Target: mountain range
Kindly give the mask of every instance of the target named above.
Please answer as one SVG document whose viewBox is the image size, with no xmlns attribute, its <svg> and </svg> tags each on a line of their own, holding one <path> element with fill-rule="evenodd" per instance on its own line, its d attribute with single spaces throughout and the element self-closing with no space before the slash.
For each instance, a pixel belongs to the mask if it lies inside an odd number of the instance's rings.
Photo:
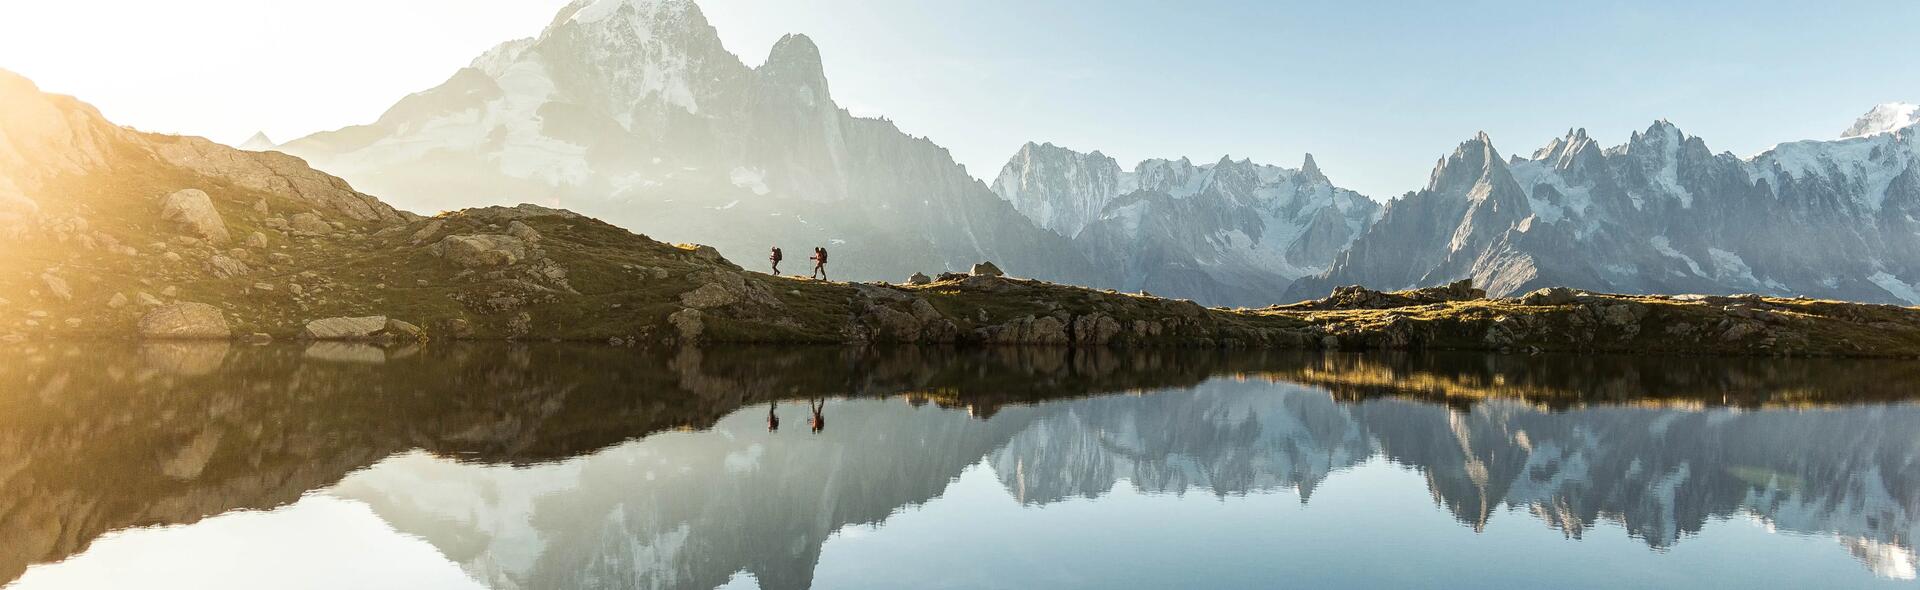
<svg viewBox="0 0 1920 590">
<path fill-rule="evenodd" d="M 988 187 L 929 139 L 906 134 L 888 120 L 853 116 L 834 101 L 814 42 L 802 35 L 787 35 L 756 68 L 728 52 L 693 0 L 580 0 L 564 8 L 538 36 L 501 43 L 432 89 L 403 98 L 375 122 L 305 137 L 276 147 L 405 208 L 424 212 L 527 201 L 574 209 L 662 239 L 710 242 L 731 259 L 752 261 L 777 244 L 791 251 L 824 245 L 838 254 L 837 278 L 901 280 L 911 273 L 959 270 L 986 259 L 1019 276 L 1192 299 L 1211 305 L 1259 306 L 1321 296 L 1344 284 L 1399 290 L 1471 279 L 1497 297 L 1551 285 L 1610 292 L 1759 293 L 1920 305 L 1920 171 L 1914 105 L 1877 106 L 1836 140 L 1790 142 L 1748 159 L 1721 152 L 1663 120 L 1610 148 L 1577 129 L 1526 156 L 1503 157 L 1483 133 L 1438 161 L 1427 187 L 1381 203 L 1331 183 L 1309 155 L 1294 169 L 1225 158 L 1210 164 L 1153 158 L 1125 171 L 1109 156 L 1036 142 L 1023 146 Z"/>
</svg>

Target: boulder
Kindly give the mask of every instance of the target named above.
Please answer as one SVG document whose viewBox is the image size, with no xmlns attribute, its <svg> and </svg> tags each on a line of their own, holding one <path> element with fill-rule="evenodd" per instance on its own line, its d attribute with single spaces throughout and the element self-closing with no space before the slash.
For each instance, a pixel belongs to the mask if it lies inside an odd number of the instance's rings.
<svg viewBox="0 0 1920 590">
<path fill-rule="evenodd" d="M 936 277 L 936 282 L 942 282 L 955 281 L 967 278 L 971 275 L 961 273 L 943 272 Z"/>
<path fill-rule="evenodd" d="M 969 273 L 971 276 L 982 276 L 999 277 L 1004 276 L 1003 271 L 990 261 L 984 261 L 973 265 Z"/>
<path fill-rule="evenodd" d="M 1520 304 L 1534 306 L 1553 306 L 1571 304 L 1576 300 L 1577 294 L 1574 290 L 1564 287 L 1548 287 L 1533 291 L 1519 298 Z"/>
<path fill-rule="evenodd" d="M 198 189 L 185 189 L 171 194 L 163 199 L 161 215 L 163 219 L 180 225 L 191 234 L 213 243 L 224 243 L 232 238 L 222 217 L 212 204 L 208 194 Z"/>
<path fill-rule="evenodd" d="M 229 325 L 220 310 L 213 306 L 200 303 L 182 302 L 160 307 L 149 312 L 137 323 L 141 337 L 151 339 L 225 339 L 231 336 Z"/>
<path fill-rule="evenodd" d="M 261 232 L 254 232 L 245 240 L 245 246 L 249 248 L 263 249 L 268 247 L 269 243 L 265 234 Z"/>
<path fill-rule="evenodd" d="M 702 313 L 696 309 L 683 309 L 668 316 L 669 323 L 673 326 L 678 334 L 681 343 L 688 344 L 697 343 L 704 330 L 704 325 L 702 321 Z"/>
<path fill-rule="evenodd" d="M 519 220 L 510 221 L 507 231 L 508 235 L 519 239 L 530 244 L 538 242 L 542 237 L 539 232 L 527 224 Z"/>
<path fill-rule="evenodd" d="M 427 332 L 422 328 L 413 324 L 394 319 L 388 319 L 385 329 L 385 335 L 400 341 L 408 341 L 423 342 L 428 340 Z"/>
<path fill-rule="evenodd" d="M 45 273 L 40 277 L 49 294 L 54 298 L 61 301 L 70 301 L 73 295 L 67 282 L 63 279 L 51 273 Z"/>
<path fill-rule="evenodd" d="M 478 235 L 449 235 L 429 248 L 429 252 L 459 266 L 467 268 L 510 266 L 528 257 L 526 246 L 521 239 L 504 235 L 482 234 Z"/>
<path fill-rule="evenodd" d="M 694 244 L 681 244 L 681 248 L 689 250 L 695 259 L 711 262 L 724 262 L 724 258 L 714 246 Z"/>
<path fill-rule="evenodd" d="M 122 293 L 115 293 L 107 302 L 106 306 L 110 309 L 118 309 L 124 307 L 130 303 L 130 301 L 128 297 Z"/>
<path fill-rule="evenodd" d="M 934 281 L 929 276 L 923 273 L 916 272 L 907 279 L 906 284 L 914 286 L 931 284 Z"/>
<path fill-rule="evenodd" d="M 367 316 L 363 317 L 338 317 L 315 320 L 306 324 L 300 335 L 302 339 L 319 340 L 368 340 L 373 339 L 387 329 L 388 318 L 384 316 Z"/>
<path fill-rule="evenodd" d="M 410 243 L 417 245 L 424 243 L 430 240 L 439 233 L 445 224 L 445 220 L 441 219 L 434 219 L 429 221 L 409 238 Z"/>
<path fill-rule="evenodd" d="M 683 305 L 690 308 L 703 310 L 732 304 L 738 300 L 738 296 L 721 283 L 713 282 L 682 294 L 680 298 Z"/>
<path fill-rule="evenodd" d="M 209 270 L 218 278 L 228 278 L 245 275 L 252 271 L 246 263 L 226 255 L 216 254 L 209 258 L 207 264 Z"/>
<path fill-rule="evenodd" d="M 309 212 L 295 214 L 289 219 L 288 226 L 291 232 L 296 235 L 311 236 L 327 235 L 333 232 L 333 226 L 320 215 Z"/>
</svg>

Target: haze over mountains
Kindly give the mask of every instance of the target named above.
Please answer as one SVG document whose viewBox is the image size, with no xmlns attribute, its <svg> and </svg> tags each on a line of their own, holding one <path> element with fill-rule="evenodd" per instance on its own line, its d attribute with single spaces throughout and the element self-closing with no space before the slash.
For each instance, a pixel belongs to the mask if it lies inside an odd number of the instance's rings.
<svg viewBox="0 0 1920 590">
<path fill-rule="evenodd" d="M 992 260 L 1015 275 L 1195 299 L 1207 304 L 1262 305 L 1319 296 L 1344 283 L 1394 290 L 1471 278 L 1497 296 L 1553 285 L 1618 292 L 1760 292 L 1920 305 L 1920 237 L 1915 106 L 1877 106 L 1837 140 L 1789 142 L 1750 159 L 1719 152 L 1663 121 L 1609 149 L 1576 130 L 1525 157 L 1505 158 L 1485 135 L 1468 140 L 1437 164 L 1428 187 L 1382 204 L 1337 186 L 1308 155 L 1296 169 L 1225 158 L 1200 166 L 1187 159 L 1147 160 L 1129 171 L 1104 155 L 1033 142 L 1021 148 L 988 187 L 929 139 L 909 136 L 884 119 L 855 118 L 834 102 L 818 50 L 806 36 L 788 35 L 757 68 L 729 53 L 692 0 L 581 0 L 563 9 L 538 37 L 504 42 L 434 88 L 404 98 L 374 123 L 301 138 L 278 147 L 404 208 L 427 211 L 528 201 L 578 210 L 662 239 L 713 244 L 733 260 L 756 260 L 775 243 L 797 253 L 817 244 L 834 249 L 836 278 L 896 280 Z"/>
</svg>

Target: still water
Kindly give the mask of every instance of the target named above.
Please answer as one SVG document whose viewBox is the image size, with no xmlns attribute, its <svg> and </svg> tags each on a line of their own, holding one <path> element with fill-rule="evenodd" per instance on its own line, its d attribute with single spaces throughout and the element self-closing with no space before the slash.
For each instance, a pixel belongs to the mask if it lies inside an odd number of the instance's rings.
<svg viewBox="0 0 1920 590">
<path fill-rule="evenodd" d="M 632 588 L 1914 587 L 1920 519 L 1920 364 L 1905 362 L 1544 357 L 1077 352 L 1061 349 L 942 350 L 740 349 L 659 352 L 567 345 L 444 345 L 398 350 L 342 345 L 84 345 L 15 345 L 0 350 L 0 582 L 11 588 Z"/>
</svg>

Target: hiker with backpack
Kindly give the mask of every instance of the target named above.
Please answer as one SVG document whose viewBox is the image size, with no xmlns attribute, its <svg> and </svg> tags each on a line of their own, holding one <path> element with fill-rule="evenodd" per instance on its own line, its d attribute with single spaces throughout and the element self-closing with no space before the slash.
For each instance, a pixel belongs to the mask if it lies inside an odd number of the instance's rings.
<svg viewBox="0 0 1920 590">
<path fill-rule="evenodd" d="M 771 274 L 777 276 L 780 274 L 778 266 L 784 259 L 784 255 L 782 249 L 775 245 L 771 250 L 770 259 L 772 270 Z"/>
<path fill-rule="evenodd" d="M 812 278 L 825 280 L 827 278 L 826 273 L 826 267 L 828 256 L 827 250 L 823 247 L 815 247 L 814 254 L 810 259 L 814 261 L 813 274 Z"/>
</svg>

